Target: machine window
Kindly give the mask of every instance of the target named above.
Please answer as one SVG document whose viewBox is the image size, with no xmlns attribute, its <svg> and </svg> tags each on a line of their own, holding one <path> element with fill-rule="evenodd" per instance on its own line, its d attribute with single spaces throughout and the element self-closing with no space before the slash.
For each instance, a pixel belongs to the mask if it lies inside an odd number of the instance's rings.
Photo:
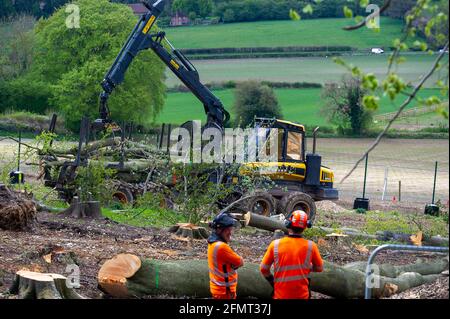
<svg viewBox="0 0 450 319">
<path fill-rule="evenodd" d="M 287 159 L 290 160 L 294 160 L 299 161 L 303 159 L 302 149 L 302 135 L 301 133 L 293 132 L 288 132 L 287 153 Z"/>
</svg>

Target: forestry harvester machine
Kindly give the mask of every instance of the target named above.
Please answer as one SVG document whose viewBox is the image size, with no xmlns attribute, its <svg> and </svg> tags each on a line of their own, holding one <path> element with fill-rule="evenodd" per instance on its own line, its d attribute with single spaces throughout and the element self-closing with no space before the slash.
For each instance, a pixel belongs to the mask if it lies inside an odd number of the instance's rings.
<svg viewBox="0 0 450 319">
<path fill-rule="evenodd" d="M 221 204 L 226 206 L 235 202 L 245 202 L 245 210 L 262 215 L 269 216 L 276 213 L 286 215 L 297 209 L 301 209 L 310 215 L 310 220 L 314 219 L 316 210 L 315 201 L 338 199 L 338 191 L 333 187 L 334 177 L 332 170 L 321 165 L 321 156 L 316 153 L 316 134 L 318 129 L 314 130 L 313 153 L 306 154 L 306 147 L 305 126 L 288 121 L 273 119 L 257 118 L 254 123 L 256 128 L 274 129 L 278 131 L 278 161 L 264 162 L 258 161 L 241 165 L 238 176 L 223 176 L 215 182 L 238 184 L 241 177 L 251 170 L 258 170 L 273 182 L 269 190 L 253 191 L 252 196 L 239 189 L 229 202 Z M 230 116 L 219 99 L 202 83 L 195 67 L 182 52 L 174 48 L 163 31 L 152 32 L 158 18 L 164 10 L 165 0 L 159 0 L 153 4 L 143 1 L 149 11 L 142 15 L 101 84 L 103 91 L 100 96 L 100 118 L 93 123 L 92 127 L 96 130 L 103 130 L 109 128 L 121 130 L 110 118 L 110 113 L 107 102 L 114 89 L 124 81 L 125 74 L 131 63 L 140 51 L 151 49 L 161 60 L 202 103 L 207 117 L 205 128 L 216 128 L 224 132 L 224 127 Z M 133 190 L 124 190 L 125 198 L 133 197 Z M 184 127 L 191 128 L 192 124 L 186 123 Z M 147 184 L 151 180 L 143 178 Z"/>
</svg>

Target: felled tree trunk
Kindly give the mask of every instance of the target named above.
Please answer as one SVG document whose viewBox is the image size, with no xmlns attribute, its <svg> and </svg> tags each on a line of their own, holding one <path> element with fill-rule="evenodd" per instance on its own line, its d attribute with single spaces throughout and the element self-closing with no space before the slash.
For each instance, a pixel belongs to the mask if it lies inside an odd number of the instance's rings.
<svg viewBox="0 0 450 319">
<path fill-rule="evenodd" d="M 68 288 L 66 282 L 66 277 L 58 274 L 46 274 L 27 271 L 18 271 L 16 275 L 14 282 L 9 292 L 12 294 L 17 295 L 21 299 L 86 299 L 70 288 Z"/>
<path fill-rule="evenodd" d="M 413 238 L 416 234 L 404 234 L 389 232 L 390 231 L 379 232 L 375 235 L 368 234 L 355 229 L 347 228 L 343 228 L 338 231 L 350 237 L 368 240 L 391 241 L 392 240 L 409 244 L 416 244 Z M 249 212 L 245 215 L 235 214 L 237 217 L 241 216 L 243 221 L 244 226 L 249 226 L 273 232 L 277 230 L 280 230 L 287 234 L 288 231 L 283 221 L 255 214 Z M 422 245 L 429 246 L 448 246 L 448 239 L 440 236 L 425 236 L 421 242 Z M 312 227 L 327 234 L 331 234 L 336 232 L 336 229 L 319 226 Z"/>
<path fill-rule="evenodd" d="M 284 222 L 278 220 L 249 212 L 243 216 L 244 224 L 244 226 L 256 227 L 256 228 L 274 232 L 274 231 L 279 230 L 280 230 L 287 234 L 288 232 L 287 228 L 285 226 Z"/>
<path fill-rule="evenodd" d="M 205 298 L 210 297 L 209 284 L 209 273 L 207 261 L 203 260 L 165 261 L 142 259 L 133 255 L 123 254 L 115 257 L 104 264 L 99 271 L 98 278 L 99 285 L 103 291 L 115 297 L 124 298 L 150 296 L 165 294 L 182 297 L 186 296 L 190 297 Z M 448 260 L 440 260 L 427 266 L 423 264 L 416 264 L 405 266 L 396 266 L 384 265 L 380 267 L 380 288 L 374 290 L 373 296 L 378 297 L 400 292 L 427 283 L 435 281 L 448 266 Z M 358 269 L 342 267 L 325 261 L 324 272 L 311 274 L 311 290 L 317 292 L 337 298 L 364 298 L 365 278 L 364 273 Z M 254 297 L 261 298 L 271 298 L 272 288 L 259 272 L 259 264 L 246 264 L 243 268 L 239 269 L 238 296 L 242 298 Z M 393 279 L 384 275 L 395 275 Z"/>
<path fill-rule="evenodd" d="M 119 146 L 121 142 L 121 138 L 110 138 L 92 142 L 85 146 L 81 149 L 81 154 L 87 154 L 102 148 L 108 147 Z M 74 147 L 70 149 L 51 149 L 47 152 L 49 153 L 57 155 L 76 155 L 78 151 L 78 147 Z"/>
<path fill-rule="evenodd" d="M 186 223 L 180 223 L 176 225 L 169 228 L 168 230 L 170 233 L 174 233 L 175 235 L 187 238 L 200 239 L 206 239 L 210 236 L 208 232 L 205 228 L 197 226 L 192 224 Z"/>
<path fill-rule="evenodd" d="M 71 205 L 68 209 L 63 212 L 64 215 L 79 219 L 88 218 L 92 218 L 94 219 L 102 217 L 100 203 L 97 201 L 80 202 L 78 198 L 74 197 Z"/>
<path fill-rule="evenodd" d="M 24 194 L 11 191 L 4 185 L 0 183 L 0 229 L 18 231 L 31 229 L 36 220 L 36 215 L 37 211 L 35 203 Z"/>
</svg>

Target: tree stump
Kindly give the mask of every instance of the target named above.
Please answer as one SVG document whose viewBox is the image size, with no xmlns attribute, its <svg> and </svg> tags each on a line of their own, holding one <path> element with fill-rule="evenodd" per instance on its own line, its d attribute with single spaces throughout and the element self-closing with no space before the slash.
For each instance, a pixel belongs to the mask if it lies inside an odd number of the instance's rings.
<svg viewBox="0 0 450 319">
<path fill-rule="evenodd" d="M 169 232 L 181 237 L 188 238 L 198 239 L 201 240 L 206 239 L 210 236 L 208 232 L 205 228 L 188 223 L 180 223 L 174 226 L 173 226 L 168 229 Z"/>
<path fill-rule="evenodd" d="M 37 209 L 35 203 L 29 198 L 27 194 L 10 191 L 4 184 L 0 184 L 0 229 L 18 231 L 22 231 L 31 229 L 36 220 Z"/>
<path fill-rule="evenodd" d="M 71 288 L 68 288 L 66 282 L 67 278 L 61 275 L 48 273 L 46 274 L 27 271 L 18 271 L 12 286 L 9 291 L 12 294 L 17 295 L 21 299 L 86 299 Z"/>
<path fill-rule="evenodd" d="M 89 218 L 96 219 L 102 217 L 100 203 L 97 201 L 80 202 L 78 197 L 74 197 L 71 205 L 68 209 L 63 212 L 64 215 L 75 218 L 80 219 Z"/>
</svg>

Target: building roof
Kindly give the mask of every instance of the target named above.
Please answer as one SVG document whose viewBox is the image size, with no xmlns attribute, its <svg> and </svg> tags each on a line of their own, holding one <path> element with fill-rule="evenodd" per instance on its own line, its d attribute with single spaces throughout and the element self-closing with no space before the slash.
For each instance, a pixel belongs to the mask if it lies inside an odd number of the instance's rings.
<svg viewBox="0 0 450 319">
<path fill-rule="evenodd" d="M 148 10 L 142 3 L 135 3 L 133 4 L 128 4 L 129 8 L 130 6 L 134 13 L 134 14 L 139 15 L 145 14 L 149 11 Z"/>
</svg>

